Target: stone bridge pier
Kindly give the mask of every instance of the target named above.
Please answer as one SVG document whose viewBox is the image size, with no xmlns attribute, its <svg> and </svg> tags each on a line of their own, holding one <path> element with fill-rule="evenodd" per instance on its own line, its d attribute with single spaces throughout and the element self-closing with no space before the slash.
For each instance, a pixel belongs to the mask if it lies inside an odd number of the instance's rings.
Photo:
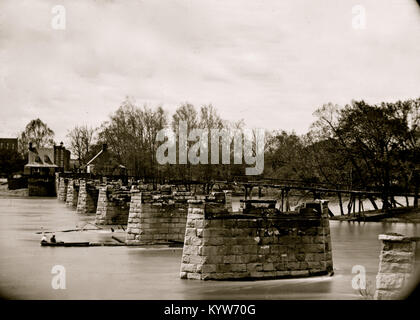
<svg viewBox="0 0 420 320">
<path fill-rule="evenodd" d="M 95 224 L 100 225 L 127 225 L 128 220 L 131 197 L 131 193 L 127 186 L 121 186 L 117 184 L 108 184 L 100 186 L 99 190 L 95 220 Z"/>
<path fill-rule="evenodd" d="M 161 191 L 147 192 L 141 191 L 136 188 L 132 188 L 132 193 L 127 231 L 126 244 L 149 244 L 153 243 L 184 242 L 185 232 L 188 210 L 188 201 L 197 198 L 192 192 L 182 191 L 174 191 L 178 188 L 171 188 L 173 190 L 161 189 Z M 232 204 L 231 201 L 231 192 L 219 192 L 211 194 L 211 197 L 218 200 L 226 208 L 231 211 Z"/>
<path fill-rule="evenodd" d="M 376 278 L 376 289 L 374 297 L 375 300 L 391 300 L 404 298 L 404 294 L 408 294 L 407 290 L 411 286 L 415 285 L 416 279 L 414 277 L 416 261 L 416 256 L 418 257 L 417 243 L 420 239 L 417 237 L 407 237 L 400 234 L 381 234 L 378 239 L 382 241 L 382 249 L 380 257 L 379 271 Z"/>
<path fill-rule="evenodd" d="M 141 191 L 137 188 L 133 188 L 132 193 L 128 223 L 127 228 L 126 244 L 133 244 L 154 243 L 174 241 L 183 242 L 184 238 L 188 204 L 186 200 L 195 198 L 190 192 L 183 192 L 177 191 L 173 192 L 153 191 Z"/>
<path fill-rule="evenodd" d="M 333 273 L 333 266 L 328 211 L 328 202 L 320 200 L 303 204 L 297 211 L 284 213 L 275 208 L 275 201 L 245 200 L 245 206 L 242 212 L 232 213 L 221 203 L 210 198 L 198 200 L 190 200 L 189 204 L 180 275 L 182 279 L 217 280 L 246 279 L 264 279 L 313 276 L 329 274 Z"/>
<path fill-rule="evenodd" d="M 58 200 L 66 202 L 67 193 L 68 179 L 63 177 L 60 177 L 59 180 L 58 191 L 58 195 L 57 193 Z"/>
<path fill-rule="evenodd" d="M 59 191 L 60 177 L 60 176 L 59 172 L 56 172 L 55 175 L 55 191 L 58 198 Z"/>
<path fill-rule="evenodd" d="M 67 187 L 66 202 L 66 206 L 75 208 L 77 207 L 79 191 L 79 180 L 77 179 L 69 178 L 68 181 Z"/>
<path fill-rule="evenodd" d="M 86 214 L 96 213 L 99 191 L 99 183 L 93 180 L 80 179 L 79 185 L 79 189 L 78 200 L 76 209 L 77 213 Z"/>
</svg>

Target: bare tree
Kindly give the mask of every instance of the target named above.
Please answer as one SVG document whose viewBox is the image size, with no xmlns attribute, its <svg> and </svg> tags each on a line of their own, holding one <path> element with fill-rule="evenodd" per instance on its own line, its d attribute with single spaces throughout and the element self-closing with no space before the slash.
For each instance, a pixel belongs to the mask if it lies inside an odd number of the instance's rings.
<svg viewBox="0 0 420 320">
<path fill-rule="evenodd" d="M 184 103 L 179 106 L 173 115 L 171 124 L 174 131 L 179 138 L 179 123 L 182 121 L 186 123 L 187 127 L 187 136 L 189 135 L 190 131 L 197 128 L 199 123 L 198 114 L 193 104 L 188 103 Z M 182 179 L 186 179 L 191 180 L 192 178 L 191 164 L 188 161 L 186 165 L 180 165 L 174 166 L 176 169 L 176 174 Z M 187 142 L 187 145 L 192 143 Z M 179 141 L 176 143 L 179 144 Z M 179 145 L 176 147 L 179 148 Z"/>
<path fill-rule="evenodd" d="M 76 155 L 80 165 L 85 161 L 86 156 L 90 151 L 94 139 L 94 135 L 96 130 L 86 125 L 81 126 L 76 126 L 66 135 L 69 139 L 70 143 L 70 148 L 72 152 Z"/>
<path fill-rule="evenodd" d="M 54 145 L 54 131 L 49 128 L 46 123 L 38 118 L 33 120 L 32 120 L 26 125 L 25 130 L 20 133 L 19 138 L 19 151 L 22 155 L 26 155 L 28 147 L 30 141 L 34 147 L 48 147 Z"/>
<path fill-rule="evenodd" d="M 151 178 L 155 177 L 157 166 L 155 156 L 156 150 L 158 146 L 156 142 L 156 133 L 165 126 L 167 121 L 165 111 L 160 107 L 150 109 L 146 105 L 141 108 L 137 106 L 130 98 L 126 98 L 115 112 L 111 115 L 109 120 L 103 123 L 100 129 L 99 136 L 100 141 L 108 144 L 109 149 L 115 156 L 118 162 L 127 167 L 131 175 L 140 176 Z"/>
</svg>

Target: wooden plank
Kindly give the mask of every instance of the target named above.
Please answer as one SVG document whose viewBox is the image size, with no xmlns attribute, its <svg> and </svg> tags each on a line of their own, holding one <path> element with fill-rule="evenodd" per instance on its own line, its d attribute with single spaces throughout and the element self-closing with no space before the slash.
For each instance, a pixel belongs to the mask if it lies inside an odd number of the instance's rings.
<svg viewBox="0 0 420 320">
<path fill-rule="evenodd" d="M 340 192 L 336 193 L 338 194 L 339 204 L 340 210 L 340 214 L 343 215 L 344 215 L 343 206 L 341 194 Z"/>
<path fill-rule="evenodd" d="M 281 210 L 283 213 L 284 209 L 284 189 L 282 189 L 281 194 Z"/>
</svg>

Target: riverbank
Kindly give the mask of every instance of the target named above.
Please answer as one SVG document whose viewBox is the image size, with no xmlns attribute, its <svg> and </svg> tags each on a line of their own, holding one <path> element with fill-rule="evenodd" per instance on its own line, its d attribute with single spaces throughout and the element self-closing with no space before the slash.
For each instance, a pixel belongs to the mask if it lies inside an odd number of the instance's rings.
<svg viewBox="0 0 420 320">
<path fill-rule="evenodd" d="M 6 183 L 4 183 L 0 184 L 0 197 L 24 197 L 28 196 L 28 188 L 18 189 L 14 190 L 10 190 L 8 189 L 7 180 Z"/>
<path fill-rule="evenodd" d="M 333 217 L 330 217 L 330 220 L 347 221 L 355 221 L 378 222 L 392 222 L 415 223 L 420 223 L 420 208 L 408 207 L 403 207 L 399 208 L 395 208 L 391 209 L 386 213 L 381 210 L 372 210 L 366 211 L 360 214 L 359 213 L 347 215 L 337 215 Z"/>
</svg>

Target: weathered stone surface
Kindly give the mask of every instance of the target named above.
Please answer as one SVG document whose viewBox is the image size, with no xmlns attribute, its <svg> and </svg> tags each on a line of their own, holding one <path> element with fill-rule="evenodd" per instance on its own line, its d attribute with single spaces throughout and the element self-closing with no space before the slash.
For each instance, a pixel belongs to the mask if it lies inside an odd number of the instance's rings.
<svg viewBox="0 0 420 320">
<path fill-rule="evenodd" d="M 66 201 L 67 191 L 68 178 L 60 177 L 59 179 L 58 196 L 58 200 L 62 201 Z"/>
<path fill-rule="evenodd" d="M 85 179 L 81 179 L 79 183 L 79 190 L 77 206 L 76 211 L 81 214 L 87 214 L 96 213 L 97 207 L 98 197 L 99 191 L 96 187 L 97 183 L 96 181 L 91 181 L 87 182 Z"/>
<path fill-rule="evenodd" d="M 304 220 L 300 215 L 295 215 L 279 217 L 275 215 L 267 216 L 266 208 L 253 209 L 253 214 L 263 212 L 262 218 L 248 218 L 246 213 L 239 216 L 234 215 L 221 205 L 214 203 L 209 204 L 204 200 L 194 200 L 189 202 L 181 269 L 181 277 L 190 279 L 213 280 L 250 278 L 263 279 L 289 277 L 300 277 L 324 274 L 332 271 L 332 265 L 331 242 L 329 233 L 328 212 L 328 204 L 320 202 L 314 203 L 320 208 L 316 214 L 306 213 Z"/>
<path fill-rule="evenodd" d="M 129 217 L 130 191 L 123 187 L 116 185 L 104 185 L 99 188 L 99 192 L 96 213 L 95 219 L 95 223 L 99 225 L 110 225 L 117 224 L 126 225 Z"/>
<path fill-rule="evenodd" d="M 381 263 L 379 271 L 381 273 L 411 273 L 413 268 L 413 265 L 410 263 Z"/>
<path fill-rule="evenodd" d="M 399 294 L 400 293 L 396 291 L 380 290 L 376 290 L 374 297 L 375 300 L 395 300 L 400 299 Z"/>
<path fill-rule="evenodd" d="M 401 293 L 408 281 L 414 270 L 416 242 L 417 238 L 411 238 L 396 234 L 387 234 L 385 235 L 380 235 L 379 238 L 383 243 L 380 259 L 379 271 L 376 278 L 376 291 L 373 299 L 381 300 L 399 299 Z"/>
<path fill-rule="evenodd" d="M 66 206 L 71 207 L 75 207 L 77 206 L 79 189 L 78 185 L 78 181 L 77 181 L 73 179 L 69 179 L 68 182 L 67 187 L 66 202 Z M 77 182 L 77 187 L 76 185 Z"/>
<path fill-rule="evenodd" d="M 196 228 L 190 227 L 187 223 L 188 204 L 187 201 L 194 198 L 193 194 L 189 192 L 171 191 L 172 190 L 149 192 L 151 191 L 141 191 L 133 187 L 132 192 L 127 233 L 127 240 L 130 234 L 134 234 L 138 244 L 143 243 L 155 243 L 170 242 L 174 241 L 179 242 L 185 242 L 193 246 L 198 246 L 202 244 L 201 238 L 197 236 Z M 130 244 L 136 244 L 131 241 Z"/>
<path fill-rule="evenodd" d="M 377 278 L 376 279 L 376 288 L 386 290 L 401 289 L 403 286 L 405 278 L 405 274 L 394 273 L 390 273 L 388 274 L 378 274 Z"/>
</svg>

